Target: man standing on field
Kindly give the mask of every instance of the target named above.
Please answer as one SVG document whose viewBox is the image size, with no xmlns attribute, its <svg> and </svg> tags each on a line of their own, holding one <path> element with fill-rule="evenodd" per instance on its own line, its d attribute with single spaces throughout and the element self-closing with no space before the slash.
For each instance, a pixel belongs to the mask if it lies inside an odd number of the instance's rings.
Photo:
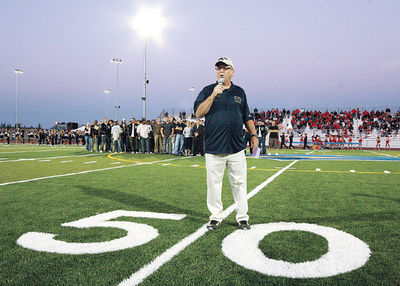
<svg viewBox="0 0 400 286">
<path fill-rule="evenodd" d="M 223 219 L 223 206 L 221 198 L 223 176 L 226 167 L 230 182 L 237 212 L 236 219 L 241 229 L 250 229 L 248 222 L 249 217 L 247 214 L 248 209 L 247 194 L 247 165 L 244 151 L 246 147 L 243 135 L 243 123 L 251 135 L 251 148 L 258 147 L 258 140 L 253 121 L 250 115 L 245 92 L 242 88 L 232 83 L 231 79 L 234 75 L 234 66 L 232 61 L 225 57 L 218 59 L 215 65 L 216 75 L 216 82 L 203 88 L 196 100 L 194 104 L 194 110 L 197 118 L 205 117 L 205 152 L 207 176 L 207 205 L 210 212 L 211 212 L 210 221 L 206 228 L 212 230 L 216 230 Z"/>
</svg>

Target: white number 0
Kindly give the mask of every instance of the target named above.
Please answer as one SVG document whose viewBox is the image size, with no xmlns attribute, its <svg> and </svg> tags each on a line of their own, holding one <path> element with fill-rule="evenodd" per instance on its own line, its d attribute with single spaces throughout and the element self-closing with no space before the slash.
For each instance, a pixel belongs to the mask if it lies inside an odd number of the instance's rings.
<svg viewBox="0 0 400 286">
<path fill-rule="evenodd" d="M 38 251 L 66 254 L 94 254 L 120 250 L 135 247 L 146 243 L 152 240 L 158 236 L 158 230 L 146 224 L 122 221 L 109 221 L 119 217 L 154 218 L 159 219 L 180 220 L 187 216 L 180 214 L 172 214 L 149 212 L 128 211 L 118 210 L 111 212 L 100 214 L 75 221 L 61 224 L 63 226 L 80 228 L 101 227 L 110 227 L 123 229 L 127 231 L 127 235 L 121 238 L 103 242 L 87 243 L 73 243 L 55 240 L 56 234 L 33 232 L 29 232 L 22 235 L 17 241 L 18 244 L 26 248 Z"/>
</svg>

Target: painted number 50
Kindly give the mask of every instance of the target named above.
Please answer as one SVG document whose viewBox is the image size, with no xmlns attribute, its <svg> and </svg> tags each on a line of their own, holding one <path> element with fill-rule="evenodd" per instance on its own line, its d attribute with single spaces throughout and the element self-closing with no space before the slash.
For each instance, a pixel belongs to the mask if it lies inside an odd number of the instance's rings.
<svg viewBox="0 0 400 286">
<path fill-rule="evenodd" d="M 128 211 L 118 210 L 111 212 L 100 214 L 75 221 L 61 224 L 62 226 L 79 228 L 102 227 L 109 227 L 122 229 L 127 231 L 127 235 L 123 237 L 109 241 L 90 243 L 76 243 L 66 242 L 59 240 L 55 240 L 56 234 L 33 232 L 29 232 L 21 236 L 17 241 L 18 244 L 26 248 L 38 251 L 66 254 L 94 254 L 120 250 L 135 247 L 146 243 L 152 240 L 158 236 L 158 230 L 146 224 L 122 221 L 109 221 L 121 217 L 150 218 L 159 219 L 180 220 L 187 216 L 180 214 L 172 214 L 149 212 Z"/>
</svg>

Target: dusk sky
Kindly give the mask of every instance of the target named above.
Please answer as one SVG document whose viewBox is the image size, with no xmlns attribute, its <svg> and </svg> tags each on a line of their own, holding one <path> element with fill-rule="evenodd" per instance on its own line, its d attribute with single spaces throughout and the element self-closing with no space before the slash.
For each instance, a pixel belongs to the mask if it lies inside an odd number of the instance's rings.
<svg viewBox="0 0 400 286">
<path fill-rule="evenodd" d="M 119 67 L 119 90 L 120 118 L 142 118 L 143 69 L 144 41 L 132 27 L 132 20 L 142 6 L 160 7 L 167 22 L 160 40 L 149 39 L 147 43 L 147 76 L 150 82 L 147 88 L 147 119 L 156 118 L 165 107 L 168 111 L 189 111 L 195 100 L 188 88 L 195 87 L 195 97 L 201 88 L 215 81 L 214 64 L 220 56 L 230 57 L 235 65 L 234 83 L 240 85 L 246 91 L 250 108 L 268 109 L 273 107 L 326 108 L 372 107 L 383 108 L 387 106 L 400 108 L 400 0 L 274 1 L 236 1 L 232 0 L 210 1 L 169 0 L 165 1 L 53 0 L 1 0 L 0 11 L 1 62 L 0 67 L 0 123 L 15 124 L 16 67 L 25 71 L 18 79 L 19 122 L 28 125 L 50 127 L 57 121 L 84 123 L 102 119 L 105 113 L 105 89 L 111 89 L 108 107 L 110 117 L 115 118 L 116 65 L 109 62 L 116 56 L 124 61 Z"/>
</svg>

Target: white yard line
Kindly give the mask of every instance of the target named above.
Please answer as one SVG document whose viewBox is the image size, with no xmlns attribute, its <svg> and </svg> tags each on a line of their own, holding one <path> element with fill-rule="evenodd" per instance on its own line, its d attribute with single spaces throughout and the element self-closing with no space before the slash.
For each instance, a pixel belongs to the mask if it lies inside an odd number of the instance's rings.
<svg viewBox="0 0 400 286">
<path fill-rule="evenodd" d="M 74 162 L 71 160 L 67 161 L 61 161 L 58 163 L 65 163 Z"/>
<path fill-rule="evenodd" d="M 365 152 L 367 152 L 378 155 L 382 155 L 390 157 L 392 157 L 396 158 L 396 156 L 388 155 L 390 154 L 380 153 L 376 152 L 367 150 L 362 150 Z"/>
<path fill-rule="evenodd" d="M 313 153 L 317 151 L 317 149 L 314 149 L 314 150 L 307 153 L 304 155 L 308 155 Z"/>
<path fill-rule="evenodd" d="M 30 179 L 17 181 L 10 182 L 0 183 L 0 186 L 23 183 L 41 180 L 56 178 L 61 177 L 71 176 L 75 175 L 91 173 L 96 172 L 109 170 L 123 168 L 141 165 L 147 165 L 169 161 L 186 159 L 193 158 L 191 157 L 186 157 L 182 158 L 175 158 L 157 161 L 142 163 L 137 163 L 129 165 L 127 165 L 97 169 L 91 170 L 72 173 L 62 174 L 58 175 L 48 176 Z"/>
<path fill-rule="evenodd" d="M 143 267 L 133 274 L 128 278 L 122 281 L 119 285 L 136 285 L 141 283 L 145 279 L 151 275 L 166 263 L 183 250 L 188 246 L 204 235 L 208 231 L 207 224 L 203 224 L 197 231 L 186 237 L 160 255 L 151 262 Z M 265 181 L 252 190 L 248 195 L 248 200 L 255 195 L 285 171 L 297 162 L 299 161 L 297 160 L 291 163 L 284 168 L 280 170 Z M 236 209 L 236 205 L 232 203 L 223 213 L 223 220 L 227 217 Z"/>
<path fill-rule="evenodd" d="M 97 163 L 97 161 L 90 161 L 86 162 L 83 162 L 83 164 L 88 164 Z"/>
<path fill-rule="evenodd" d="M 0 163 L 14 162 L 23 161 L 32 161 L 36 160 L 53 159 L 65 158 L 76 157 L 80 157 L 95 156 L 99 156 L 104 154 L 88 154 L 86 155 L 80 155 L 62 156 L 53 157 L 39 158 L 21 159 L 12 160 L 4 161 L 0 161 Z"/>
<path fill-rule="evenodd" d="M 64 148 L 60 149 L 56 149 L 44 150 L 40 150 L 32 149 L 32 151 L 13 151 L 3 152 L 1 149 L 0 154 L 20 153 L 29 153 L 44 152 L 59 151 L 71 149 L 78 149 L 76 148 Z"/>
</svg>

